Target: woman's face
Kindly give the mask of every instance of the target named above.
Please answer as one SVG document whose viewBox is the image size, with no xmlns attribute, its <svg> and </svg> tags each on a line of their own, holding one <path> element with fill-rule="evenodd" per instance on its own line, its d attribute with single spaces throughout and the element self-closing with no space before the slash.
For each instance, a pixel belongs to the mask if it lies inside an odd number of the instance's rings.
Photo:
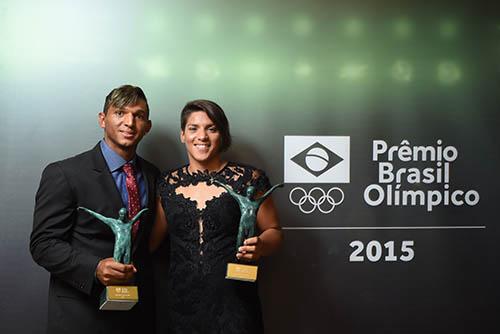
<svg viewBox="0 0 500 334">
<path fill-rule="evenodd" d="M 219 130 L 213 122 L 204 111 L 198 111 L 192 113 L 189 115 L 184 129 L 182 129 L 180 134 L 181 142 L 185 144 L 191 166 L 196 168 L 207 169 L 216 168 L 220 166 L 211 166 L 211 164 L 218 164 L 220 161 L 220 157 L 219 153 L 221 144 L 221 136 Z"/>
</svg>

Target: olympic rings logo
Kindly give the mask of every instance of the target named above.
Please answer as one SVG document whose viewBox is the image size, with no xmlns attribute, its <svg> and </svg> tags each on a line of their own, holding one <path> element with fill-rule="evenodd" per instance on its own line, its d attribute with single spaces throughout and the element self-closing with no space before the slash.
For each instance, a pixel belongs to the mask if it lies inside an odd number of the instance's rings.
<svg viewBox="0 0 500 334">
<path fill-rule="evenodd" d="M 307 192 L 304 188 L 300 187 L 295 187 L 290 191 L 289 198 L 290 202 L 295 205 L 299 207 L 300 211 L 306 214 L 309 214 L 318 209 L 321 213 L 326 214 L 330 213 L 334 210 L 336 206 L 340 205 L 344 199 L 344 194 L 342 190 L 337 187 L 333 187 L 329 189 L 326 193 L 322 188 L 318 187 L 314 187 Z M 301 195 L 299 199 L 294 201 L 295 196 L 293 195 L 298 191 Z M 334 197 L 341 197 L 337 200 L 333 197 L 334 192 L 340 195 Z M 312 208 L 307 208 L 310 206 Z"/>
</svg>

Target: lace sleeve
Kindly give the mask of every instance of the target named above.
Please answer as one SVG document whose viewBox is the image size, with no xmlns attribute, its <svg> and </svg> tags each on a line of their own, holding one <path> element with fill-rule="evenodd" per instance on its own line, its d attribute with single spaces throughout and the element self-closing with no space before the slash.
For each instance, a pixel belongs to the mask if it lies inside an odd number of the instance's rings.
<svg viewBox="0 0 500 334">
<path fill-rule="evenodd" d="M 164 200 L 165 200 L 171 195 L 179 181 L 179 170 L 173 170 L 169 171 L 162 172 L 157 181 L 157 191 L 156 195 Z"/>
<path fill-rule="evenodd" d="M 263 193 L 268 190 L 271 186 L 270 181 L 265 172 L 259 169 L 254 169 L 252 173 L 252 176 L 251 183 L 256 189 L 257 193 Z"/>
<path fill-rule="evenodd" d="M 169 176 L 167 172 L 162 172 L 158 178 L 157 177 L 156 198 L 161 197 L 165 195 L 167 190 Z"/>
</svg>

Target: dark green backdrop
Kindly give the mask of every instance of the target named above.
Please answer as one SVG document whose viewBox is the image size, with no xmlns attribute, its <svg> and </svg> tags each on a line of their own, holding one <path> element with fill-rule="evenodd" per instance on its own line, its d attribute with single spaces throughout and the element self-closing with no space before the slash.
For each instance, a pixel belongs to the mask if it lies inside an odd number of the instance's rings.
<svg viewBox="0 0 500 334">
<path fill-rule="evenodd" d="M 33 263 L 28 251 L 34 196 L 44 165 L 88 149 L 103 136 L 96 122 L 106 94 L 116 86 L 127 83 L 141 86 L 149 98 L 154 129 L 141 145 L 140 153 L 164 170 L 187 162 L 178 139 L 180 109 L 189 99 L 204 98 L 215 100 L 226 110 L 235 140 L 227 158 L 250 163 L 266 170 L 273 184 L 284 180 L 284 136 L 350 136 L 350 182 L 341 184 L 288 184 L 274 195 L 285 231 L 284 249 L 261 264 L 260 286 L 266 329 L 270 333 L 478 333 L 498 331 L 498 245 L 499 234 L 497 208 L 499 145 L 500 12 L 492 4 L 477 2 L 432 3 L 403 1 L 79 1 L 3 0 L 0 4 L 0 210 L 2 219 L 0 238 L 0 333 L 43 333 L 46 316 L 48 274 Z M 406 140 L 413 146 L 435 146 L 438 139 L 457 148 L 460 157 L 451 164 L 449 189 L 476 190 L 481 200 L 474 206 L 439 205 L 430 212 L 423 206 L 369 206 L 362 197 L 367 186 L 377 182 L 378 162 L 372 161 L 373 140 L 385 140 L 390 147 Z M 298 186 L 308 191 L 316 186 L 325 190 L 337 186 L 343 190 L 346 200 L 331 213 L 303 214 L 289 199 L 290 190 Z M 384 260 L 391 240 L 399 258 L 403 241 L 413 241 L 414 258 L 409 262 Z M 366 258 L 366 249 L 372 240 L 382 245 L 383 256 L 374 262 Z M 354 240 L 365 246 L 363 262 L 350 262 L 355 247 L 350 245 Z M 443 185 L 405 184 L 400 187 L 427 191 Z M 159 256 L 159 295 L 162 291 L 163 259 Z M 409 166 L 399 160 L 397 168 Z M 428 164 L 415 162 L 419 169 Z"/>
</svg>

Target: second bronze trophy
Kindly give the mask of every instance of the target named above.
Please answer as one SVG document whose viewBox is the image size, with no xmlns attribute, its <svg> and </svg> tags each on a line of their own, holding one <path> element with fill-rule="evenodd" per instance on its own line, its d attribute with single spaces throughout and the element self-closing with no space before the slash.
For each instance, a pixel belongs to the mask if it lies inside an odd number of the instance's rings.
<svg viewBox="0 0 500 334">
<path fill-rule="evenodd" d="M 217 180 L 213 180 L 213 183 L 223 187 L 237 202 L 239 206 L 241 214 L 238 231 L 236 246 L 236 252 L 243 245 L 245 240 L 256 235 L 256 225 L 257 213 L 260 206 L 264 201 L 273 191 L 279 187 L 283 187 L 283 183 L 275 185 L 260 197 L 256 199 L 253 199 L 255 192 L 255 187 L 249 186 L 246 190 L 246 195 L 244 196 L 237 193 L 231 188 Z M 257 279 L 258 265 L 243 264 L 238 262 L 236 263 L 228 263 L 226 275 L 226 279 L 240 280 L 242 281 L 255 282 Z"/>
</svg>

